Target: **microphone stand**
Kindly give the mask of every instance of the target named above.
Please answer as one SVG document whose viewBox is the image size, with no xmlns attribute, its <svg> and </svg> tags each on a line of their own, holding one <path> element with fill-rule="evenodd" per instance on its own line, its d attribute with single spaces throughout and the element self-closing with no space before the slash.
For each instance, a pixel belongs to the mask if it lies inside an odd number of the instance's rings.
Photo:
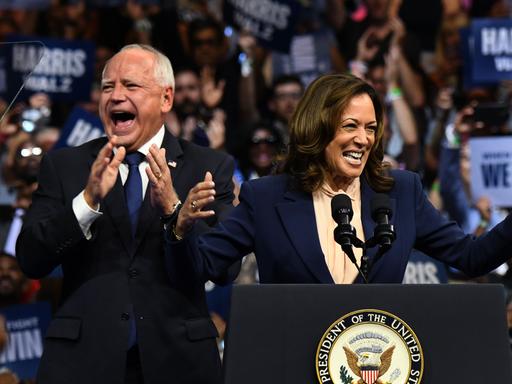
<svg viewBox="0 0 512 384">
<path fill-rule="evenodd" d="M 362 249 L 361 266 L 361 270 L 362 270 L 361 274 L 365 283 L 368 284 L 369 270 L 369 260 L 366 251 L 366 245 L 362 247 Z"/>
<path fill-rule="evenodd" d="M 340 224 L 335 228 L 334 233 L 334 237 L 336 242 L 341 245 L 342 249 L 355 266 L 363 280 L 365 284 L 368 284 L 368 259 L 366 253 L 366 246 L 364 242 L 357 237 L 356 232 L 354 227 L 347 223 L 343 223 L 345 224 Z M 361 260 L 361 266 L 359 266 L 356 259 L 352 249 L 352 245 L 358 248 L 362 248 L 363 252 Z"/>
<path fill-rule="evenodd" d="M 366 254 L 366 246 L 361 240 L 356 237 L 355 239 L 360 243 L 352 245 L 362 249 L 362 254 L 360 266 L 358 265 L 354 255 L 351 246 L 348 253 L 342 246 L 342 248 L 356 267 L 365 284 L 368 284 L 368 258 Z"/>
<path fill-rule="evenodd" d="M 391 244 L 382 243 L 381 239 L 375 236 L 364 242 L 357 237 L 354 228 L 350 226 L 351 227 L 349 231 L 343 231 L 343 229 L 348 229 L 341 227 L 339 231 L 337 227 L 335 231 L 335 238 L 340 235 L 340 231 L 345 237 L 345 241 L 336 241 L 341 245 L 342 249 L 356 267 L 365 284 L 369 283 L 368 279 L 370 270 L 378 259 L 391 247 Z M 375 247 L 375 246 L 379 246 L 377 253 L 371 265 L 367 253 L 367 249 Z M 352 246 L 363 249 L 362 250 L 361 264 L 359 266 L 352 249 Z"/>
</svg>

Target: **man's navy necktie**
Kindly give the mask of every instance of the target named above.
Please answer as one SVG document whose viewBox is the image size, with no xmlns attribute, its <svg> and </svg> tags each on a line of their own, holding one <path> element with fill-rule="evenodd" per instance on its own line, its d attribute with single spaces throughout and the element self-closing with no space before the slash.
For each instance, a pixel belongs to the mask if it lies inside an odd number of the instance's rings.
<svg viewBox="0 0 512 384">
<path fill-rule="evenodd" d="M 140 163 L 143 161 L 145 156 L 139 152 L 134 152 L 126 155 L 124 162 L 129 166 L 129 171 L 127 179 L 124 186 L 124 191 L 131 224 L 132 234 L 134 236 L 136 231 L 140 208 L 142 204 L 143 189 L 142 184 L 142 179 L 138 168 Z"/>
<path fill-rule="evenodd" d="M 142 184 L 142 179 L 139 170 L 139 164 L 143 161 L 145 156 L 139 152 L 126 154 L 124 162 L 129 166 L 129 171 L 127 179 L 124 185 L 124 191 L 131 224 L 132 236 L 135 236 L 140 208 L 142 204 L 143 189 Z M 129 333 L 128 344 L 128 349 L 132 347 L 136 344 L 137 335 L 136 334 L 136 328 L 133 310 L 132 308 L 130 315 Z"/>
</svg>

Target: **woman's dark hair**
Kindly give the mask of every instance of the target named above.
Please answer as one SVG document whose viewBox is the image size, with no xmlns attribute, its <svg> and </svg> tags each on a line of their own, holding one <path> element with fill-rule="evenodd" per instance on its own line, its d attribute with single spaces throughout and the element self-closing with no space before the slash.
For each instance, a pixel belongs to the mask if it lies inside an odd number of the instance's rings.
<svg viewBox="0 0 512 384">
<path fill-rule="evenodd" d="M 308 192 L 312 192 L 320 188 L 327 178 L 329 169 L 325 156 L 325 149 L 335 136 L 340 121 L 340 117 L 352 98 L 359 95 L 367 94 L 373 102 L 377 123 L 376 137 L 363 172 L 370 186 L 378 192 L 386 192 L 392 188 L 394 181 L 387 173 L 388 166 L 382 163 L 384 153 L 382 141 L 383 131 L 383 107 L 375 90 L 367 83 L 359 78 L 349 74 L 330 74 L 319 77 L 308 87 L 295 112 L 290 123 L 290 140 L 289 151 L 284 161 L 283 170 L 294 177 L 300 189 Z"/>
</svg>

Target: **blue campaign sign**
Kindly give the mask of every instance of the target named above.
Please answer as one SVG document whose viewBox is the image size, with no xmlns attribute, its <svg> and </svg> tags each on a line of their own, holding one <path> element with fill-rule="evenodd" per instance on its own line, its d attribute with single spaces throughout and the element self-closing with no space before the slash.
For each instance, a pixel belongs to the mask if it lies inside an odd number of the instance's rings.
<svg viewBox="0 0 512 384">
<path fill-rule="evenodd" d="M 12 54 L 13 45 L 17 43 L 13 42 L 0 42 L 0 97 L 4 99 L 9 104 L 16 98 L 23 88 L 23 84 L 24 78 L 20 76 L 12 76 L 10 69 L 10 58 Z M 33 59 L 34 62 L 39 62 L 42 55 L 37 55 L 39 56 Z M 41 48 L 43 47 L 42 43 L 37 43 Z"/>
<path fill-rule="evenodd" d="M 409 261 L 407 265 L 403 281 L 404 284 L 439 284 L 448 282 L 448 278 L 446 266 L 442 263 L 414 249 L 411 253 Z"/>
<path fill-rule="evenodd" d="M 512 20 L 508 19 L 475 19 L 471 25 L 472 51 L 471 74 L 472 82 L 477 83 L 496 83 L 504 80 L 508 80 L 512 79 Z"/>
<path fill-rule="evenodd" d="M 49 94 L 53 101 L 82 101 L 89 100 L 94 71 L 95 47 L 92 42 L 82 41 L 75 41 L 45 38 L 20 36 L 9 36 L 8 40 L 11 44 L 7 45 L 5 67 L 7 74 L 7 87 L 9 97 L 14 97 L 19 88 L 20 84 L 25 84 L 19 98 L 24 99 L 36 92 L 43 92 Z"/>
<path fill-rule="evenodd" d="M 495 207 L 512 207 L 512 137 L 498 137 L 491 136 L 489 137 L 470 138 L 469 143 L 470 147 L 471 193 L 472 197 L 475 202 L 482 196 L 489 197 Z"/>
<path fill-rule="evenodd" d="M 6 308 L 2 308 L 0 312 L 6 319 L 6 328 L 9 336 L 7 345 L 0 355 L 0 367 L 5 367 L 17 374 L 20 379 L 34 379 L 36 375 L 38 364 L 43 351 L 43 338 L 51 318 L 51 307 L 49 303 L 45 302 L 39 302 L 37 303 L 11 306 Z"/>
<path fill-rule="evenodd" d="M 228 25 L 233 25 L 242 30 L 247 31 L 257 38 L 262 45 L 271 49 L 283 52 L 289 52 L 290 44 L 294 31 L 297 17 L 302 7 L 297 0 L 226 0 L 224 3 L 224 14 L 225 20 Z"/>
<path fill-rule="evenodd" d="M 459 31 L 461 43 L 461 51 L 464 65 L 462 66 L 463 74 L 463 85 L 464 89 L 470 89 L 476 87 L 484 87 L 490 84 L 494 83 L 494 81 L 487 81 L 480 78 L 475 78 L 474 72 L 475 64 L 474 60 L 475 58 L 474 48 L 475 46 L 475 39 L 472 33 L 471 28 L 461 28 Z"/>
<path fill-rule="evenodd" d="M 104 130 L 100 119 L 95 115 L 90 113 L 79 107 L 75 107 L 71 112 L 66 122 L 63 127 L 58 141 L 53 148 L 68 147 L 74 147 L 104 135 Z"/>
</svg>

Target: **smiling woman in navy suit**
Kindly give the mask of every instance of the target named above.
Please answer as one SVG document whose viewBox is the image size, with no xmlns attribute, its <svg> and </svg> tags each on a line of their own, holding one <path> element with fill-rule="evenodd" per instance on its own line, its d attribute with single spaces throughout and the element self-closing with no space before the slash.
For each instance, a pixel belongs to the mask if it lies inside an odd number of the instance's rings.
<svg viewBox="0 0 512 384">
<path fill-rule="evenodd" d="M 396 238 L 389 250 L 375 261 L 376 249 L 368 249 L 369 264 L 373 264 L 368 277 L 369 282 L 401 283 L 411 250 L 415 248 L 470 275 L 484 274 L 506 261 L 512 241 L 512 217 L 508 217 L 491 231 L 478 239 L 466 234 L 453 222 L 447 221 L 429 202 L 424 192 L 418 175 L 410 172 L 389 170 L 383 163 L 383 109 L 373 88 L 358 78 L 345 74 L 323 75 L 312 83 L 299 104 L 291 123 L 289 152 L 284 162 L 283 173 L 244 183 L 240 195 L 240 203 L 214 231 L 199 237 L 195 235 L 195 219 L 214 214 L 211 210 L 201 210 L 213 198 L 215 186 L 210 179 L 198 184 L 190 192 L 183 206 L 168 245 L 168 250 L 188 251 L 196 268 L 207 277 L 217 276 L 230 264 L 252 251 L 256 253 L 261 283 L 349 283 L 361 281 L 356 268 L 332 237 L 336 224 L 331 216 L 331 200 L 334 195 L 345 194 L 350 197 L 354 213 L 351 223 L 362 241 L 372 237 L 376 225 L 371 216 L 370 202 L 378 192 L 389 196 L 393 214 L 391 222 L 395 227 Z M 360 264 L 361 250 L 354 249 L 356 259 Z"/>
</svg>

